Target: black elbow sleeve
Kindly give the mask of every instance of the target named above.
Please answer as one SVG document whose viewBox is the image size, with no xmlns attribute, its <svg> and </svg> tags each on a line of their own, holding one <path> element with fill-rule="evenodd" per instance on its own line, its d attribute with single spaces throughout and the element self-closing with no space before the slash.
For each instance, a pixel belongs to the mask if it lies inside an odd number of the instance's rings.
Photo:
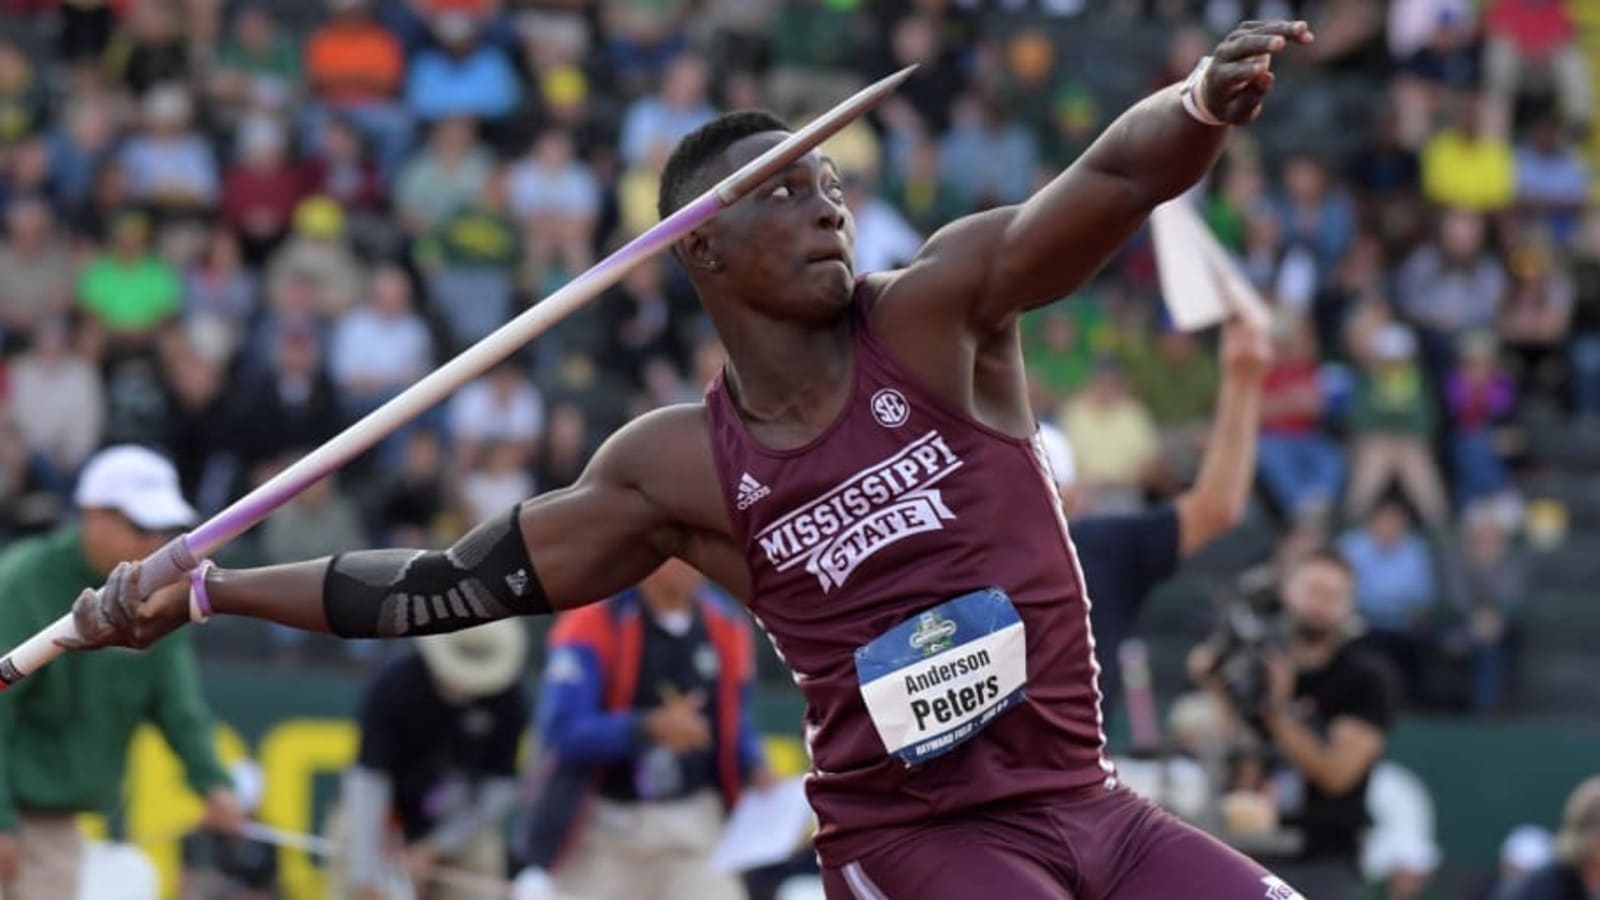
<svg viewBox="0 0 1600 900">
<path fill-rule="evenodd" d="M 447 550 L 380 550 L 349 552 L 333 557 L 323 578 L 324 615 L 332 632 L 346 638 L 417 636 L 448 632 L 512 616 L 550 613 L 551 609 L 524 543 L 516 507 L 508 513 L 480 524 Z"/>
</svg>

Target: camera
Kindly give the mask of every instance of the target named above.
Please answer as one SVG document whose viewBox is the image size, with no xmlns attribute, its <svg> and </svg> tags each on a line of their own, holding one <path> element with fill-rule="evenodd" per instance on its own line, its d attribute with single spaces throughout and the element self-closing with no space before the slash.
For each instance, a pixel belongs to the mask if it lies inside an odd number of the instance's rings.
<svg viewBox="0 0 1600 900">
<path fill-rule="evenodd" d="M 1276 589 L 1276 576 L 1266 567 L 1245 572 L 1239 579 L 1216 592 L 1217 622 L 1209 642 L 1218 651 L 1211 672 L 1219 680 L 1230 703 L 1243 721 L 1258 735 L 1266 734 L 1262 716 L 1270 687 L 1267 659 L 1282 649 L 1281 609 Z"/>
</svg>

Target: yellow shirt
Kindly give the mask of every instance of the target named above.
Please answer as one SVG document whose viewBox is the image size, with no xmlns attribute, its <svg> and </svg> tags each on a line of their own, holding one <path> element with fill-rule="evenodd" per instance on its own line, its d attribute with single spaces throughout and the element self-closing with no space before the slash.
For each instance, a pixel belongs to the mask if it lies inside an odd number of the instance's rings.
<svg viewBox="0 0 1600 900">
<path fill-rule="evenodd" d="M 1159 435 L 1148 412 L 1138 401 L 1130 399 L 1108 407 L 1080 399 L 1068 403 L 1059 423 L 1072 448 L 1077 465 L 1077 477 L 1081 482 L 1092 485 L 1134 485 L 1140 482 L 1143 469 L 1159 452 Z"/>
<path fill-rule="evenodd" d="M 1504 141 L 1474 140 L 1457 131 L 1442 131 L 1429 140 L 1423 149 L 1421 163 L 1424 193 L 1430 201 L 1443 206 L 1489 211 L 1504 209 L 1512 203 L 1514 190 L 1513 157 L 1511 146 Z"/>
</svg>

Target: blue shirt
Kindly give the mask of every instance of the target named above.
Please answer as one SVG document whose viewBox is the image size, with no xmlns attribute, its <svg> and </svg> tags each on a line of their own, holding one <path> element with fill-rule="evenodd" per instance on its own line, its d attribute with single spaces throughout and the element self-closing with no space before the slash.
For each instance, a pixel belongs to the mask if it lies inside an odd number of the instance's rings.
<svg viewBox="0 0 1600 900">
<path fill-rule="evenodd" d="M 1359 530 L 1345 534 L 1338 542 L 1339 550 L 1355 572 L 1358 608 L 1370 626 L 1384 630 L 1407 630 L 1418 613 L 1430 608 L 1435 598 L 1435 579 L 1432 560 L 1427 544 L 1415 535 L 1407 536 L 1392 547 L 1384 547 L 1367 531 Z"/>
<path fill-rule="evenodd" d="M 522 88 L 515 69 L 502 50 L 484 45 L 463 58 L 456 58 L 436 50 L 425 50 L 415 57 L 407 77 L 406 102 L 412 111 L 425 120 L 435 120 L 458 115 L 469 115 L 480 118 L 501 118 L 514 112 L 521 99 Z"/>
</svg>

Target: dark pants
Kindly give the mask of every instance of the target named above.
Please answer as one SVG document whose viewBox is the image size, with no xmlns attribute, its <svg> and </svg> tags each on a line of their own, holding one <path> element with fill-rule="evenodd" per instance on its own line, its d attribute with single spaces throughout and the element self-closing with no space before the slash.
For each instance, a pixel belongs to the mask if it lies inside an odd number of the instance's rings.
<svg viewBox="0 0 1600 900">
<path fill-rule="evenodd" d="M 1174 818 L 1127 789 L 1119 789 L 1075 802 L 973 814 L 903 829 L 904 834 L 880 850 L 840 866 L 825 866 L 822 871 L 827 900 L 1171 900 L 1306 900 L 1247 857 Z"/>
</svg>

